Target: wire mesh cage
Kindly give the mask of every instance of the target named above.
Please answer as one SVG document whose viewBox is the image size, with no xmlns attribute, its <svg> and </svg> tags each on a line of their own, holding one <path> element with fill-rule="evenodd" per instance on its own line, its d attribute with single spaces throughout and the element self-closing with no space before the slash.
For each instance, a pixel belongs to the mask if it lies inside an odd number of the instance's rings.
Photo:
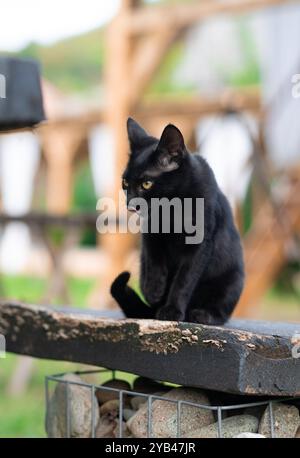
<svg viewBox="0 0 300 458">
<path fill-rule="evenodd" d="M 242 397 L 245 402 L 225 405 L 210 405 L 192 402 L 182 399 L 173 399 L 163 394 L 148 393 L 130 389 L 121 389 L 88 382 L 81 379 L 82 377 L 103 375 L 110 376 L 110 380 L 116 380 L 116 371 L 107 369 L 79 371 L 71 373 L 63 373 L 45 377 L 46 406 L 46 429 L 49 436 L 56 434 L 48 432 L 53 430 L 53 421 L 58 422 L 60 426 L 60 437 L 80 437 L 79 432 L 74 432 L 74 426 L 77 407 L 71 406 L 75 399 L 72 395 L 72 389 L 77 386 L 86 391 L 86 399 L 90 399 L 89 406 L 85 405 L 85 420 L 89 425 L 84 434 L 88 438 L 104 437 L 97 434 L 97 425 L 101 419 L 101 415 L 96 395 L 100 393 L 110 394 L 117 404 L 117 424 L 112 437 L 120 438 L 129 437 L 140 437 L 135 435 L 130 435 L 124 431 L 124 413 L 126 409 L 125 405 L 129 398 L 140 397 L 146 419 L 146 427 L 141 437 L 153 438 L 164 437 L 154 433 L 154 420 L 153 412 L 156 400 L 164 404 L 173 405 L 173 434 L 167 437 L 183 438 L 198 437 L 190 434 L 183 430 L 182 419 L 186 409 L 190 409 L 189 413 L 198 409 L 212 413 L 214 419 L 215 437 L 221 438 L 226 437 L 233 437 L 224 433 L 224 421 L 233 416 L 246 412 L 254 416 L 259 409 L 267 414 L 267 420 L 269 432 L 268 437 L 274 438 L 278 437 L 276 431 L 278 424 L 274 411 L 277 403 L 289 405 L 300 405 L 300 398 L 277 398 L 260 400 L 253 402 L 246 396 Z M 60 391 L 58 398 L 59 410 L 59 419 L 51 414 L 53 407 L 52 402 L 59 389 Z M 170 389 L 174 388 L 174 385 L 164 385 Z M 72 379 L 72 374 L 80 379 Z"/>
</svg>

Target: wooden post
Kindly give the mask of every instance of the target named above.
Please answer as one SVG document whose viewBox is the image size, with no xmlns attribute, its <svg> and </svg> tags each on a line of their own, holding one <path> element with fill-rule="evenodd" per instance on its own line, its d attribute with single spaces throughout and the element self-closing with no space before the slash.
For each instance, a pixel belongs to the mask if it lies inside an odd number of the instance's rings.
<svg viewBox="0 0 300 458">
<path fill-rule="evenodd" d="M 107 121 L 111 129 L 113 137 L 115 152 L 115 167 L 114 186 L 109 196 L 115 200 L 118 209 L 119 192 L 121 188 L 121 176 L 127 160 L 128 142 L 127 138 L 126 125 L 131 109 L 130 96 L 131 98 L 131 66 L 133 49 L 132 40 L 127 30 L 124 26 L 124 17 L 137 5 L 137 1 L 133 0 L 123 0 L 119 12 L 108 28 L 107 43 L 106 86 L 107 110 Z M 111 283 L 117 274 L 123 271 L 127 256 L 134 247 L 135 239 L 132 234 L 109 233 L 101 236 L 101 246 L 107 254 L 107 268 L 104 276 L 92 294 L 89 302 L 93 308 L 99 308 L 104 309 L 113 307 L 113 303 L 109 293 Z"/>
<path fill-rule="evenodd" d="M 43 150 L 47 165 L 47 173 L 46 194 L 47 208 L 49 212 L 57 214 L 64 214 L 68 212 L 70 208 L 72 195 L 73 169 L 73 162 L 75 154 L 81 140 L 81 135 L 76 130 L 71 128 L 67 129 L 56 127 L 57 128 L 44 130 L 42 136 Z"/>
</svg>

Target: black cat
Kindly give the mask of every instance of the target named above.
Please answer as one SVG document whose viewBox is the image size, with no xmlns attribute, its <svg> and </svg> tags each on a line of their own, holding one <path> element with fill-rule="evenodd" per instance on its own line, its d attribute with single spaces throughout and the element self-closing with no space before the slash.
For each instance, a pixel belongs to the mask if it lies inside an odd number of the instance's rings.
<svg viewBox="0 0 300 458">
<path fill-rule="evenodd" d="M 228 201 L 217 185 L 213 172 L 205 160 L 198 155 L 191 154 L 187 151 L 182 134 L 175 126 L 169 125 L 164 129 L 160 140 L 148 135 L 133 119 L 129 118 L 127 125 L 129 141 L 131 150 L 127 167 L 123 175 L 123 188 L 127 193 L 127 205 L 130 210 L 138 210 L 137 206 L 132 206 L 132 198 L 143 197 L 149 205 L 148 220 L 154 217 L 150 210 L 154 198 L 179 198 L 183 203 L 186 198 L 193 199 L 192 220 L 194 224 L 197 218 L 196 198 L 204 198 L 204 219 L 200 220 L 204 227 L 204 236 L 201 243 L 187 243 L 187 234 L 185 230 L 180 233 L 163 233 L 161 224 L 159 233 L 142 233 L 140 287 L 147 303 L 146 305 L 127 284 L 130 276 L 128 272 L 121 273 L 112 284 L 111 293 L 128 318 L 152 318 L 210 324 L 223 324 L 231 315 L 243 289 L 244 277 L 243 255 L 239 235 L 234 225 L 232 213 Z M 174 212 L 170 227 L 174 229 Z"/>
</svg>

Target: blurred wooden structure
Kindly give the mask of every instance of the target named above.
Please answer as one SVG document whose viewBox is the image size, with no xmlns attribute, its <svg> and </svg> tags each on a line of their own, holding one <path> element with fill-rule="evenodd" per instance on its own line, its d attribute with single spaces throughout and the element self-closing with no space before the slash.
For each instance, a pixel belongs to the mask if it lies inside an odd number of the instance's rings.
<svg viewBox="0 0 300 458">
<path fill-rule="evenodd" d="M 282 199 L 275 208 L 266 197 L 253 218 L 253 225 L 249 233 L 244 239 L 246 274 L 246 284 L 237 309 L 234 316 L 240 316 L 255 317 L 256 305 L 267 290 L 273 283 L 282 268 L 288 259 L 288 255 L 291 250 L 299 252 L 300 246 L 294 236 L 296 233 L 300 233 L 300 211 L 299 206 L 300 184 L 300 175 L 299 170 L 291 170 L 287 177 L 288 181 L 287 188 L 282 195 Z"/>
<path fill-rule="evenodd" d="M 106 109 L 77 116 L 69 116 L 53 120 L 38 129 L 42 139 L 44 155 L 48 165 L 47 184 L 47 197 L 48 209 L 55 213 L 63 214 L 68 212 L 70 206 L 74 160 L 91 127 L 100 122 L 106 123 L 110 126 L 114 140 L 116 159 L 114 186 L 110 194 L 116 201 L 120 187 L 120 180 L 127 158 L 128 146 L 126 128 L 126 121 L 129 115 L 135 117 L 153 133 L 158 135 L 166 123 L 171 122 L 179 125 L 187 140 L 191 139 L 196 122 L 206 114 L 225 112 L 229 110 L 252 112 L 262 123 L 264 115 L 259 93 L 254 90 L 227 91 L 213 99 L 207 99 L 199 96 L 189 100 L 179 101 L 162 100 L 145 103 L 142 96 L 171 47 L 180 38 L 195 24 L 219 14 L 240 14 L 275 5 L 290 3 L 283 0 L 224 0 L 223 2 L 207 0 L 170 4 L 144 5 L 138 0 L 122 0 L 119 12 L 108 27 L 107 42 L 107 61 L 105 83 Z M 264 216 L 257 218 L 255 224 L 245 242 L 245 253 L 248 277 L 245 291 L 237 311 L 238 315 L 245 316 L 249 314 L 249 304 L 254 304 L 269 286 L 286 258 L 285 246 L 293 231 L 293 222 L 290 231 L 283 236 L 278 224 L 277 216 L 272 213 L 270 202 L 266 199 Z M 110 304 L 109 287 L 113 278 L 124 269 L 124 265 L 135 243 L 135 238 L 130 234 L 118 234 L 107 234 L 101 238 L 101 245 L 109 255 L 110 262 L 105 275 L 94 295 L 95 306 L 101 308 Z M 298 209 L 286 209 L 289 216 L 293 221 Z"/>
<path fill-rule="evenodd" d="M 126 152 L 128 147 L 125 128 L 128 116 L 132 114 L 142 97 L 144 90 L 152 79 L 171 46 L 194 24 L 220 13 L 231 14 L 236 14 L 248 12 L 252 10 L 286 2 L 278 0 L 228 0 L 221 2 L 206 0 L 202 1 L 150 6 L 143 6 L 139 0 L 123 0 L 119 13 L 112 22 L 109 28 L 107 81 L 108 111 L 108 120 L 113 132 L 117 157 L 115 187 L 111 194 L 116 196 L 120 186 L 119 182 L 126 160 Z M 112 266 L 108 271 L 102 287 L 107 289 L 115 275 L 122 270 L 126 256 L 132 246 L 132 236 L 128 234 L 116 234 L 106 238 L 105 247 L 110 253 L 112 261 Z M 245 293 L 239 309 L 242 314 L 247 310 L 245 303 L 252 302 L 252 295 L 257 296 L 256 279 L 252 281 L 252 276 L 248 268 L 248 273 L 251 278 L 247 284 Z M 187 106 L 184 119 L 179 121 L 177 112 L 173 112 L 168 121 L 176 122 L 183 128 L 184 134 L 188 137 L 194 127 L 187 114 L 191 107 Z M 163 111 L 164 102 L 159 107 Z M 252 247 L 245 251 L 253 251 Z M 270 283 L 265 281 L 265 286 Z M 258 101 L 256 108 L 260 105 Z M 246 263 L 248 258 L 246 254 Z"/>
<path fill-rule="evenodd" d="M 24 223 L 29 227 L 33 236 L 44 245 L 51 261 L 52 268 L 47 283 L 47 290 L 40 299 L 41 303 L 53 303 L 58 300 L 62 301 L 65 304 L 69 304 L 71 300 L 69 293 L 66 274 L 63 265 L 63 258 L 67 250 L 80 242 L 80 239 L 84 230 L 89 229 L 96 231 L 97 212 L 75 214 L 73 215 L 64 215 L 36 212 L 32 212 L 21 215 L 10 215 L 3 213 L 0 214 L 0 228 L 10 223 Z M 60 229 L 60 233 L 59 242 L 54 240 L 50 230 L 51 228 Z M 0 281 L 0 291 L 2 290 L 1 285 L 1 278 Z"/>
</svg>

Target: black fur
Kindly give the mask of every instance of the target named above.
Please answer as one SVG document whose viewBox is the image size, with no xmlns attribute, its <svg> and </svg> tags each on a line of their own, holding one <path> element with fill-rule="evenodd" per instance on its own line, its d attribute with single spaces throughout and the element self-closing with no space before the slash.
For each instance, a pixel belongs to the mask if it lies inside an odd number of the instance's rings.
<svg viewBox="0 0 300 458">
<path fill-rule="evenodd" d="M 145 304 L 127 284 L 130 276 L 129 272 L 122 272 L 112 284 L 111 293 L 123 310 L 126 316 L 132 318 L 154 318 L 166 320 L 186 321 L 207 324 L 223 324 L 231 315 L 243 289 L 244 277 L 243 257 L 239 234 L 234 225 L 232 213 L 228 201 L 217 185 L 213 172 L 205 160 L 198 155 L 192 155 L 187 150 L 181 133 L 174 125 L 167 125 L 159 141 L 150 136 L 134 120 L 128 119 L 128 133 L 131 151 L 123 179 L 127 188 L 127 205 L 134 197 L 142 197 L 149 201 L 154 197 L 204 198 L 204 238 L 201 244 L 185 244 L 185 233 L 142 233 L 141 268 L 140 286 L 145 299 L 149 305 Z M 150 179 L 154 185 L 148 190 L 142 190 L 141 183 Z"/>
</svg>

